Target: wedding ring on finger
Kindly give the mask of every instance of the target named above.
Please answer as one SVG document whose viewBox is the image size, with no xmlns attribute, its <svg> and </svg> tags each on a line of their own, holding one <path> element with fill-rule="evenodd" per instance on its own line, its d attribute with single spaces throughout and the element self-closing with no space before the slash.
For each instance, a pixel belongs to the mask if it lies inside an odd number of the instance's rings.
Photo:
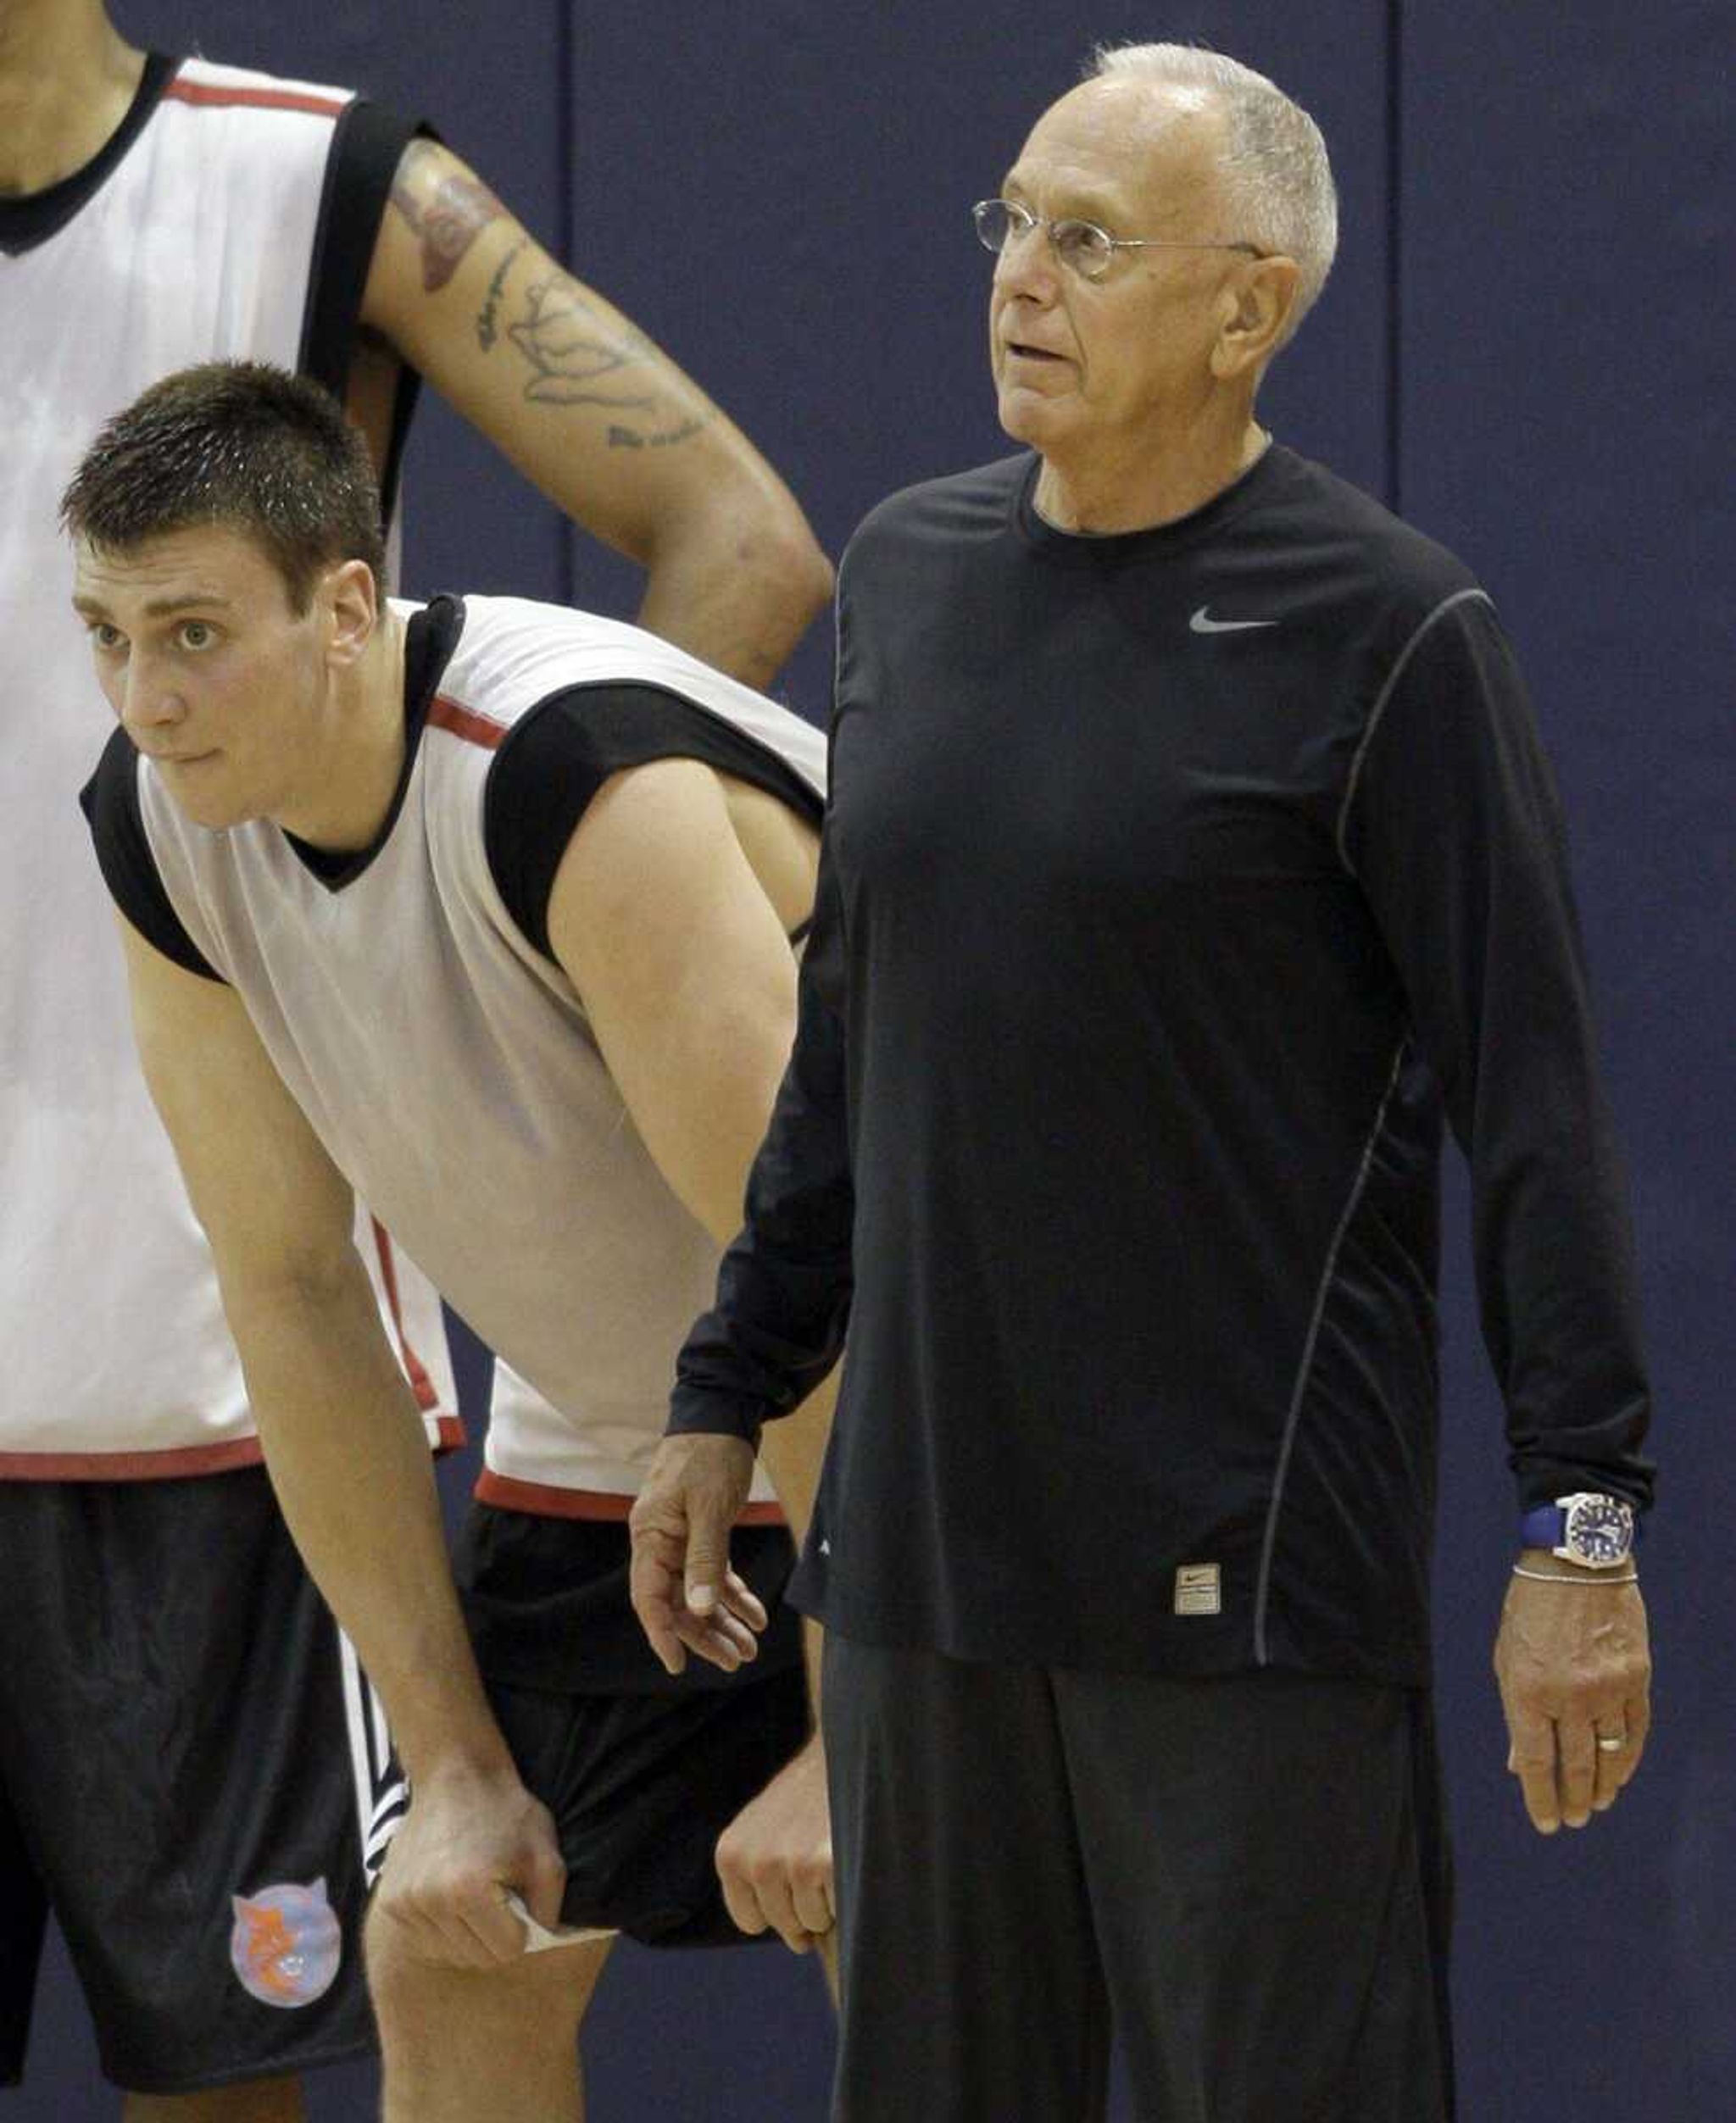
<svg viewBox="0 0 1736 2123">
<path fill-rule="evenodd" d="M 1599 1750 L 1606 1753 L 1618 1753 L 1624 1749 L 1627 1743 L 1625 1737 L 1615 1737 L 1605 1735 L 1599 1735 L 1595 1742 Z"/>
</svg>

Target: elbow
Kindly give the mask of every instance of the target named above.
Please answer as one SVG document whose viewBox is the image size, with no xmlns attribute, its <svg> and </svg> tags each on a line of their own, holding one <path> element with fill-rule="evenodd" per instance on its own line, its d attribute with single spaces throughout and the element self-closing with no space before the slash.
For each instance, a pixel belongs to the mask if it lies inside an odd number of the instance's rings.
<svg viewBox="0 0 1736 2123">
<path fill-rule="evenodd" d="M 757 461 L 744 464 L 712 464 L 674 497 L 666 496 L 640 558 L 648 573 L 639 623 L 748 684 L 763 687 L 774 677 L 832 592 L 833 571 L 798 504 L 770 468 Z"/>
<path fill-rule="evenodd" d="M 764 497 L 756 512 L 737 521 L 734 542 L 736 565 L 760 587 L 768 603 L 774 603 L 793 642 L 829 603 L 834 589 L 834 570 L 797 503 L 786 492 Z"/>
<path fill-rule="evenodd" d="M 781 600 L 782 612 L 795 634 L 804 630 L 831 597 L 834 584 L 833 569 L 794 496 L 771 467 L 758 460 L 737 467 L 724 487 L 713 486 L 709 498 L 713 534 L 724 525 L 733 570 Z"/>
<path fill-rule="evenodd" d="M 789 540 L 784 562 L 792 586 L 792 594 L 800 603 L 804 627 L 832 603 L 836 581 L 834 568 L 798 511 L 797 514 L 798 535 Z"/>
<path fill-rule="evenodd" d="M 787 496 L 768 497 L 761 493 L 737 506 L 720 502 L 690 539 L 663 547 L 651 566 L 649 587 L 639 622 L 753 686 L 768 686 L 832 592 L 833 570 L 797 507 Z"/>
<path fill-rule="evenodd" d="M 300 1333 L 320 1332 L 357 1298 L 358 1277 L 364 1301 L 372 1303 L 365 1272 L 352 1245 L 306 1248 L 291 1242 L 271 1259 L 239 1258 L 218 1249 L 216 1256 L 219 1284 L 231 1332 L 237 1342 L 245 1345 L 261 1329 L 284 1328 Z"/>
</svg>

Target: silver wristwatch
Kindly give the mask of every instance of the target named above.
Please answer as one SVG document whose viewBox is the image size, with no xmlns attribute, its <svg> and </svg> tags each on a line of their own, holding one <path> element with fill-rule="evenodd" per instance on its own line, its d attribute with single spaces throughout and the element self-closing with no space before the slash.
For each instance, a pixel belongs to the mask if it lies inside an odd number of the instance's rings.
<svg viewBox="0 0 1736 2123">
<path fill-rule="evenodd" d="M 1527 1512 L 1521 1520 L 1521 1540 L 1525 1547 L 1548 1549 L 1556 1557 L 1593 1570 L 1614 1570 L 1632 1563 L 1636 1529 L 1633 1507 L 1624 1499 L 1600 1492 L 1575 1492 Z"/>
</svg>

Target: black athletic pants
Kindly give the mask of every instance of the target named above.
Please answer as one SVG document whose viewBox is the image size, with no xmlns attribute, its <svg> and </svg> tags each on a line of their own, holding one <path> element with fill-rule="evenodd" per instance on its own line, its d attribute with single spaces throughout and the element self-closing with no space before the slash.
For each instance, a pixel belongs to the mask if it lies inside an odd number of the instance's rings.
<svg viewBox="0 0 1736 2123">
<path fill-rule="evenodd" d="M 871 1647 L 832 1636 L 826 1640 L 823 1707 L 839 1892 L 843 1998 L 833 2123 L 1091 2123 L 1103 2114 L 1110 2025 L 1127 2056 L 1139 2123 L 1447 2123 L 1452 2111 L 1445 1976 L 1449 1884 L 1427 1697 L 1405 1691 L 1271 1671 L 1194 1681 L 960 1663 L 926 1651 Z"/>
</svg>

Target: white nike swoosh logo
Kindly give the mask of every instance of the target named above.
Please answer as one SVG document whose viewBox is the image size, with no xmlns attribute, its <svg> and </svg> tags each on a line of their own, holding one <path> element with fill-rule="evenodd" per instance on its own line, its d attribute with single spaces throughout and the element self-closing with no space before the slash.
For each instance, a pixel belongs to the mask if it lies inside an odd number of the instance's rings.
<svg viewBox="0 0 1736 2123">
<path fill-rule="evenodd" d="M 1259 629 L 1272 626 L 1279 623 L 1277 620 L 1220 620 L 1212 619 L 1206 606 L 1202 605 L 1192 614 L 1189 623 L 1191 631 L 1199 634 L 1211 634 Z"/>
</svg>

